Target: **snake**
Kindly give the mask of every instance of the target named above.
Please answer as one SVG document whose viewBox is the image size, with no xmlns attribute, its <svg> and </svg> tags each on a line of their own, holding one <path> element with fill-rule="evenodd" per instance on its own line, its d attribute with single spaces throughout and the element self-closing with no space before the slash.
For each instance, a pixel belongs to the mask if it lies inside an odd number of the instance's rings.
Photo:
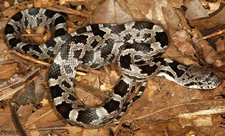
<svg viewBox="0 0 225 136">
<path fill-rule="evenodd" d="M 70 124 L 80 126 L 86 128 L 96 128 L 113 122 L 121 118 L 131 104 L 140 98 L 144 91 L 148 80 L 156 76 L 161 76 L 184 87 L 199 89 L 215 89 L 220 83 L 220 78 L 211 71 L 194 66 L 188 66 L 180 63 L 169 58 L 163 58 L 162 55 L 168 47 L 169 41 L 169 36 L 163 27 L 150 21 L 133 21 L 122 24 L 92 24 L 82 27 L 71 33 L 67 33 L 68 28 L 65 17 L 61 14 L 57 12 L 43 8 L 29 8 L 19 12 L 12 16 L 6 25 L 4 32 L 6 41 L 10 48 L 24 54 L 40 60 L 46 60 L 54 55 L 55 57 L 49 69 L 48 80 L 51 96 L 57 110 Z M 112 63 L 117 63 L 121 73 L 120 78 L 112 89 L 110 89 L 111 93 L 110 98 L 101 104 L 91 107 L 86 106 L 81 103 L 77 97 L 76 91 L 73 87 L 77 85 L 72 81 L 76 75 L 77 68 L 81 67 L 88 70 L 93 69 L 99 69 Z M 37 45 L 25 42 L 21 38 L 21 34 L 24 30 L 41 26 L 52 32 L 52 38 L 41 45 Z M 131 100 L 127 101 L 136 88 L 139 88 L 139 92 Z"/>
</svg>

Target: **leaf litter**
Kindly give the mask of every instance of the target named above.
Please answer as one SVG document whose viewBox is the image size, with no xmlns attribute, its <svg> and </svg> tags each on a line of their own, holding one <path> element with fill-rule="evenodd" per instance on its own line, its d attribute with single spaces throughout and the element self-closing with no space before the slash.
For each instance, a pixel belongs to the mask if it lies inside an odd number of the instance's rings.
<svg viewBox="0 0 225 136">
<path fill-rule="evenodd" d="M 214 71 L 222 80 L 224 78 L 225 64 L 225 34 L 224 7 L 225 3 L 222 1 L 211 2 L 202 0 L 200 1 L 194 0 L 180 1 L 182 0 L 170 1 L 116 0 L 62 0 L 58 1 L 52 0 L 38 1 L 34 0 L 21 2 L 8 0 L 0 3 L 1 17 L 0 30 L 0 101 L 0 135 L 30 135 L 34 136 L 39 135 L 67 135 L 76 136 L 97 135 L 101 136 L 116 135 L 140 135 L 144 136 L 155 135 L 167 135 L 172 136 L 187 135 L 212 135 L 216 136 L 225 135 L 224 98 L 224 90 L 225 84 L 223 80 L 220 86 L 213 90 L 209 91 L 185 88 L 163 78 L 157 77 L 150 79 L 142 97 L 130 107 L 125 115 L 117 122 L 103 126 L 97 129 L 84 129 L 77 126 L 72 126 L 65 121 L 57 112 L 51 100 L 48 87 L 47 80 L 48 69 L 53 58 L 47 62 L 39 61 L 8 49 L 4 39 L 4 27 L 11 16 L 23 9 L 31 7 L 43 7 L 66 14 L 70 33 L 87 24 L 102 23 L 124 23 L 133 20 L 151 20 L 156 23 L 162 25 L 170 36 L 170 42 L 169 47 L 163 56 L 173 59 L 187 65 L 193 65 Z M 84 69 L 79 69 L 78 76 L 73 80 L 77 84 L 78 96 L 84 103 L 90 106 L 100 104 L 110 97 L 110 90 L 116 83 L 120 76 L 119 70 L 116 64 L 112 64 L 101 69 L 88 71 Z M 31 30 L 27 30 L 23 35 L 24 39 L 34 42 L 42 43 L 51 37 L 51 32 L 41 28 Z"/>
</svg>

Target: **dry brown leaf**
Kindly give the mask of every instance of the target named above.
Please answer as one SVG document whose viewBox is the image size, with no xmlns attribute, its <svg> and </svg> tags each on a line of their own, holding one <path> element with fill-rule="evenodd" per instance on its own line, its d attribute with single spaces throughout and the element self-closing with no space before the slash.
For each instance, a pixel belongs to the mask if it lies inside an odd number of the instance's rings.
<svg viewBox="0 0 225 136">
<path fill-rule="evenodd" d="M 139 136 L 158 135 L 215 135 L 213 134 L 223 135 L 224 129 L 218 126 L 222 119 L 220 115 L 224 108 L 223 100 L 218 98 L 224 94 L 224 81 L 216 90 L 210 91 L 203 91 L 184 88 L 172 82 L 157 77 L 148 82 L 148 86 L 142 98 L 136 102 L 129 109 L 127 114 L 122 121 L 122 125 L 117 127 L 119 131 L 118 135 L 135 135 Z M 188 32 L 190 27 L 183 12 L 177 13 L 174 7 L 179 8 L 184 2 L 179 0 L 173 1 L 154 1 L 132 0 L 76 0 L 70 2 L 75 4 L 85 3 L 91 9 L 96 9 L 93 15 L 91 10 L 83 11 L 81 10 L 77 11 L 68 7 L 70 0 L 62 0 L 58 1 L 50 0 L 35 1 L 35 6 L 40 7 L 48 5 L 49 7 L 68 14 L 69 22 L 69 32 L 74 31 L 86 23 L 89 18 L 91 23 L 123 23 L 132 20 L 152 20 L 161 24 L 166 28 L 171 36 L 176 36 L 172 41 L 175 46 L 169 48 L 165 55 L 171 56 L 186 64 L 198 64 L 187 58 L 187 55 L 193 56 L 193 48 L 192 41 L 197 42 L 200 37 L 193 39 L 189 33 L 185 34 L 180 32 Z M 22 123 L 26 122 L 24 127 L 27 129 L 36 128 L 29 133 L 32 135 L 41 135 L 40 131 L 34 131 L 43 127 L 48 126 L 51 133 L 57 133 L 56 135 L 79 135 L 97 135 L 108 136 L 110 133 L 108 126 L 90 130 L 77 127 L 66 127 L 62 129 L 65 131 L 53 131 L 61 128 L 51 126 L 65 125 L 58 118 L 58 114 L 46 99 L 50 97 L 44 93 L 41 82 L 47 81 L 44 76 L 47 72 L 39 77 L 44 79 L 35 81 L 35 94 L 40 96 L 37 99 L 37 103 L 43 99 L 42 103 L 45 107 L 33 107 L 39 109 L 30 115 L 30 109 L 22 105 L 18 112 L 22 116 Z M 104 91 L 112 88 L 119 78 L 117 67 L 111 67 L 103 72 L 99 71 L 92 72 L 83 79 L 78 78 L 78 82 L 86 83 L 90 85 L 94 85 Z M 205 43 L 201 44 L 204 48 L 206 60 L 213 63 L 217 60 L 218 64 L 223 65 L 223 58 L 219 59 L 215 59 L 223 56 L 224 42 L 222 38 L 217 41 L 221 54 L 211 55 L 212 51 L 207 48 Z M 12 121 L 10 125 L 11 118 L 6 114 L 0 113 L 0 120 L 4 120 L 0 124 L 0 128 L 12 132 L 15 130 Z M 4 28 L 7 19 L 18 11 L 26 7 L 26 4 L 21 4 L 18 9 L 9 9 L 3 11 L 3 15 L 7 16 L 1 23 L 0 28 Z M 86 103 L 91 104 L 97 104 L 101 102 L 99 99 L 93 98 L 92 94 L 88 97 L 86 92 L 81 93 L 78 91 Z M 212 26 L 219 23 L 210 22 Z M 8 89 L 9 93 L 16 91 Z M 206 23 L 201 25 L 203 30 Z M 22 85 L 19 90 L 25 87 Z M 1 46 L 0 51 L 4 51 Z M 60 6 L 56 7 L 59 2 Z M 218 17 L 214 20 L 218 21 Z M 179 51 L 174 47 L 178 47 Z M 206 21 L 212 21 L 211 19 Z M 201 114 L 197 113 L 204 112 Z M 162 6 L 164 7 L 162 11 Z"/>
<path fill-rule="evenodd" d="M 15 126 L 12 120 L 11 112 L 9 106 L 5 108 L 4 112 L 0 112 L 0 121 L 1 119 L 0 125 L 0 129 L 1 135 L 8 135 L 10 131 L 11 132 L 16 131 Z"/>
<path fill-rule="evenodd" d="M 198 30 L 208 29 L 216 27 L 220 25 L 224 25 L 225 23 L 225 19 L 223 17 L 225 13 L 225 8 L 223 8 L 220 12 L 213 16 L 212 17 L 200 19 L 196 20 L 190 21 L 190 25 L 198 28 Z"/>
<path fill-rule="evenodd" d="M 25 123 L 32 113 L 34 108 L 34 105 L 32 104 L 26 104 L 28 105 L 24 105 L 20 106 L 20 107 L 17 111 L 17 113 L 20 119 L 20 123 L 23 124 Z"/>
<path fill-rule="evenodd" d="M 2 112 L 0 112 L 0 117 L 1 123 L 0 121 L 0 126 L 4 125 L 4 123 L 5 123 L 10 120 L 11 120 L 11 114 L 9 108 L 7 108 Z"/>
<path fill-rule="evenodd" d="M 18 64 L 16 63 L 12 63 L 14 64 L 6 64 L 0 65 L 0 70 L 1 68 L 0 75 L 0 79 L 3 80 L 7 80 L 11 78 L 12 76 L 13 75 L 18 72 Z"/>
<path fill-rule="evenodd" d="M 39 109 L 30 116 L 29 117 L 26 123 L 25 124 L 25 128 L 39 128 L 58 120 L 58 118 L 56 114 L 57 113 L 54 108 L 53 110 L 52 108 L 53 106 L 49 104 L 50 105 L 47 105 Z"/>
<path fill-rule="evenodd" d="M 201 18 L 209 17 L 209 16 L 199 1 L 200 0 L 194 0 L 190 1 L 185 1 L 184 6 L 188 9 L 185 11 L 185 15 L 186 15 L 188 20 L 195 20 Z"/>
<path fill-rule="evenodd" d="M 0 50 L 0 54 L 1 54 L 5 53 L 3 52 L 6 51 L 8 48 L 5 42 L 3 41 L 5 40 L 0 39 L 0 48 L 1 46 Z M 0 24 L 1 26 L 1 22 Z M 5 27 L 5 26 L 4 25 L 4 27 Z"/>
</svg>

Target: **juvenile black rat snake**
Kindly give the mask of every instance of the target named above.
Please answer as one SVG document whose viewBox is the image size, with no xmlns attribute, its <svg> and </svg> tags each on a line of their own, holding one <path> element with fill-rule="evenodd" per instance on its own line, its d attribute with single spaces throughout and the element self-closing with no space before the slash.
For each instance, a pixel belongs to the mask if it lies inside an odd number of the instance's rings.
<svg viewBox="0 0 225 136">
<path fill-rule="evenodd" d="M 186 66 L 170 59 L 160 57 L 166 49 L 168 45 L 168 37 L 164 30 L 159 26 L 151 22 L 138 21 L 121 24 L 98 24 L 88 25 L 70 34 L 67 34 L 67 27 L 66 20 L 60 14 L 53 11 L 40 8 L 31 8 L 19 12 L 12 17 L 5 28 L 5 35 L 7 42 L 11 47 L 19 52 L 29 55 L 38 59 L 45 60 L 52 56 L 57 55 L 51 65 L 49 73 L 49 83 L 51 94 L 58 112 L 72 124 L 76 124 L 84 127 L 95 128 L 103 125 L 121 117 L 125 110 L 133 101 L 126 102 L 130 95 L 138 85 L 143 84 L 139 90 L 139 94 L 131 100 L 134 101 L 139 98 L 143 91 L 147 80 L 154 76 L 162 76 L 179 84 L 189 88 L 208 89 L 212 89 L 218 86 L 220 79 L 212 72 L 192 66 Z M 110 99 L 103 104 L 92 108 L 87 108 L 79 103 L 75 95 L 74 85 L 73 80 L 76 74 L 76 70 L 78 66 L 87 69 L 97 69 L 117 61 L 120 68 L 122 75 L 120 79 L 113 89 Z M 53 34 L 54 38 L 41 45 L 33 45 L 23 42 L 20 37 L 22 31 L 31 28 L 38 26 L 42 26 L 50 30 Z"/>
</svg>

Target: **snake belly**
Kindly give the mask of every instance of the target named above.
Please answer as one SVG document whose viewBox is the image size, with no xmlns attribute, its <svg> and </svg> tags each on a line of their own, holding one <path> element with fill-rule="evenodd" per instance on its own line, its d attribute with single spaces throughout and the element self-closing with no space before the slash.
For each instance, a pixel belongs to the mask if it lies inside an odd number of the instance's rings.
<svg viewBox="0 0 225 136">
<path fill-rule="evenodd" d="M 220 83 L 220 79 L 213 72 L 192 66 L 187 66 L 179 63 L 168 58 L 160 58 L 168 46 L 168 36 L 162 27 L 151 22 L 143 21 L 130 22 L 123 24 L 94 24 L 85 26 L 70 34 L 67 34 L 67 26 L 65 18 L 60 14 L 53 11 L 40 8 L 30 8 L 19 12 L 12 17 L 7 24 L 4 31 L 7 43 L 17 51 L 41 60 L 45 60 L 52 56 L 57 55 L 51 65 L 49 72 L 49 84 L 51 95 L 57 110 L 71 124 L 89 128 L 96 128 L 119 119 L 130 105 L 140 97 L 145 88 L 147 80 L 155 76 L 162 76 L 184 87 L 202 89 L 215 89 Z M 110 98 L 104 103 L 95 107 L 88 108 L 81 104 L 77 99 L 73 81 L 78 66 L 87 69 L 98 69 L 112 63 L 118 63 L 122 76 L 113 89 Z M 38 26 L 42 26 L 50 30 L 53 34 L 53 38 L 41 45 L 34 45 L 22 41 L 20 37 L 22 31 Z M 140 84 L 142 84 L 137 95 L 131 101 L 127 102 L 127 99 Z"/>
</svg>

